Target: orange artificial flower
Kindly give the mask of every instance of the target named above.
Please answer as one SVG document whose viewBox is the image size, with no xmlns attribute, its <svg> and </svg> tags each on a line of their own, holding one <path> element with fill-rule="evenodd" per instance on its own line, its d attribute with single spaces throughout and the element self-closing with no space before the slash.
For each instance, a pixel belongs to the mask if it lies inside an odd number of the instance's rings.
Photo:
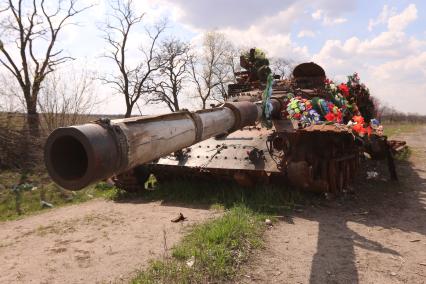
<svg viewBox="0 0 426 284">
<path fill-rule="evenodd" d="M 353 121 L 360 125 L 363 125 L 364 123 L 364 118 L 361 116 L 353 116 L 352 119 Z"/>
</svg>

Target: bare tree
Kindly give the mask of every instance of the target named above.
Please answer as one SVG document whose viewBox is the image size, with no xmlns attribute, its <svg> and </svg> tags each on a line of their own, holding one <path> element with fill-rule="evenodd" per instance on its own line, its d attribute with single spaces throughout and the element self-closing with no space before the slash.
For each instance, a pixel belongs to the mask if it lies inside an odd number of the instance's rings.
<svg viewBox="0 0 426 284">
<path fill-rule="evenodd" d="M 162 41 L 160 48 L 160 57 L 162 62 L 162 66 L 159 70 L 159 73 L 157 77 L 156 90 L 148 100 L 148 103 L 165 103 L 169 108 L 173 112 L 180 110 L 179 99 L 179 95 L 180 95 L 185 82 L 188 78 L 189 56 L 188 52 L 190 48 L 189 44 L 174 38 L 170 38 Z"/>
<path fill-rule="evenodd" d="M 272 58 L 270 66 L 273 73 L 280 76 L 280 79 L 289 79 L 291 75 L 292 70 L 294 66 L 294 62 L 290 59 L 288 59 L 281 57 L 274 57 L 276 58 Z"/>
<path fill-rule="evenodd" d="M 0 75 L 0 112 L 9 112 L 7 113 L 22 112 L 25 108 L 25 103 L 22 99 L 24 98 L 20 94 L 20 87 L 18 83 L 14 78 L 12 74 L 8 73 L 4 73 Z"/>
<path fill-rule="evenodd" d="M 204 36 L 201 53 L 190 56 L 190 70 L 193 83 L 195 84 L 197 96 L 201 99 L 203 110 L 205 108 L 208 100 L 224 101 L 223 92 L 225 84 L 231 80 L 230 76 L 232 72 L 229 67 L 229 58 L 228 52 L 231 44 L 225 38 L 224 34 L 216 32 L 207 32 Z"/>
<path fill-rule="evenodd" d="M 241 68 L 239 60 L 241 52 L 242 51 L 238 49 L 230 42 L 225 43 L 227 46 L 225 54 L 224 64 L 221 71 L 223 72 L 222 80 L 220 80 L 220 84 L 216 87 L 217 92 L 218 92 L 223 100 L 228 100 L 228 84 L 232 83 L 236 83 L 236 78 L 235 73 Z"/>
<path fill-rule="evenodd" d="M 126 107 L 125 117 L 130 117 L 134 106 L 143 94 L 151 92 L 155 90 L 155 86 L 153 80 L 153 75 L 161 66 L 159 57 L 156 51 L 157 43 L 161 34 L 163 33 L 166 27 L 166 21 L 156 24 L 152 29 L 145 29 L 149 39 L 146 47 L 141 47 L 140 50 L 143 55 L 143 60 L 137 63 L 133 62 L 129 62 L 129 57 L 127 47 L 130 35 L 130 31 L 136 26 L 141 23 L 145 13 L 136 13 L 132 0 L 112 0 L 110 3 L 112 13 L 101 30 L 103 31 L 105 40 L 110 49 L 105 56 L 113 61 L 119 72 L 115 75 L 111 74 L 101 78 L 104 83 L 111 84 L 116 91 L 124 96 Z"/>
<path fill-rule="evenodd" d="M 39 118 L 37 110 L 37 101 L 41 86 L 47 75 L 55 70 L 57 66 L 73 58 L 69 56 L 63 55 L 63 50 L 54 48 L 59 36 L 65 26 L 71 24 L 71 18 L 82 12 L 90 7 L 76 8 L 77 0 L 58 0 L 55 9 L 48 8 L 49 4 L 44 0 L 32 0 L 30 4 L 26 5 L 23 0 L 7 0 L 1 11 L 5 17 L 0 24 L 0 34 L 7 38 L 6 42 L 0 41 L 0 62 L 3 67 L 12 74 L 19 84 L 22 91 L 25 102 L 27 114 L 27 121 L 31 136 L 35 137 L 39 136 Z"/>
<path fill-rule="evenodd" d="M 43 87 L 40 92 L 38 104 L 43 120 L 48 132 L 60 127 L 78 124 L 86 121 L 88 116 L 91 112 L 97 101 L 94 82 L 95 78 L 95 74 L 85 69 L 77 71 L 73 68 L 66 71 L 58 70 L 60 71 L 50 74 L 43 83 Z"/>
</svg>

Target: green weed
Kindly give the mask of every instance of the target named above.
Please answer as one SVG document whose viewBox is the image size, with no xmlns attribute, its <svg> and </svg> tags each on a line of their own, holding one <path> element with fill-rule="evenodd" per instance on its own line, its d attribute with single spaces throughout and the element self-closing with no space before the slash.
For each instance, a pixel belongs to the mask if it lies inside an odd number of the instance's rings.
<svg viewBox="0 0 426 284">
<path fill-rule="evenodd" d="M 148 269 L 139 273 L 132 283 L 199 283 L 220 282 L 231 279 L 235 274 L 240 265 L 246 261 L 249 255 L 252 250 L 258 248 L 262 245 L 262 241 L 261 237 L 265 227 L 263 223 L 265 216 L 261 214 L 257 213 L 243 205 L 236 205 L 230 209 L 220 218 L 195 226 L 189 234 L 177 245 L 172 250 L 171 257 L 160 261 L 153 261 L 150 265 Z"/>
<path fill-rule="evenodd" d="M 80 191 L 70 191 L 62 189 L 49 180 L 46 176 L 38 173 L 27 174 L 27 183 L 33 185 L 29 189 L 17 191 L 13 189 L 19 182 L 22 177 L 21 173 L 9 171 L 5 171 L 0 174 L 0 182 L 4 187 L 0 192 L 0 221 L 11 220 L 15 219 L 44 210 L 49 210 L 49 208 L 43 208 L 40 203 L 42 200 L 51 204 L 55 207 L 71 204 L 81 203 L 96 198 L 101 197 L 110 199 L 114 199 L 118 193 L 118 189 L 112 186 L 107 187 L 105 184 L 101 183 L 97 185 L 90 186 Z"/>
</svg>

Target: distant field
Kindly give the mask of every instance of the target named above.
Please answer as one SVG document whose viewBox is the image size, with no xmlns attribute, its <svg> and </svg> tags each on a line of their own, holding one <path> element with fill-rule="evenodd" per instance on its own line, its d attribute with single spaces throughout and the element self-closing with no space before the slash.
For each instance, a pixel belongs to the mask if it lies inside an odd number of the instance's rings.
<svg viewBox="0 0 426 284">
<path fill-rule="evenodd" d="M 386 136 L 391 137 L 399 135 L 405 133 L 409 133 L 413 132 L 419 127 L 425 124 L 426 124 L 426 123 L 418 123 L 398 122 L 394 122 L 392 123 L 384 123 L 384 132 Z"/>
<path fill-rule="evenodd" d="M 83 123 L 95 120 L 102 117 L 106 117 L 112 119 L 122 118 L 122 115 L 91 114 L 86 115 L 84 114 L 44 114 L 39 114 L 40 122 L 40 128 L 45 131 L 49 131 L 49 126 L 53 126 L 55 124 L 59 127 L 69 125 L 75 123 Z M 14 130 L 20 130 L 25 129 L 27 115 L 24 113 L 16 113 L 0 112 L 0 128 L 11 128 Z"/>
</svg>

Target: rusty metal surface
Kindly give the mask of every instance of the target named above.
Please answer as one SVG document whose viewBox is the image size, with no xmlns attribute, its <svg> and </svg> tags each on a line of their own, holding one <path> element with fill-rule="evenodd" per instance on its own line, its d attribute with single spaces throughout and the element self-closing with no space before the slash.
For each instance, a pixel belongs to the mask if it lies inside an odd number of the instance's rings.
<svg viewBox="0 0 426 284">
<path fill-rule="evenodd" d="M 387 141 L 393 153 L 395 154 L 404 150 L 407 149 L 406 141 L 394 140 L 389 140 Z"/>
<path fill-rule="evenodd" d="M 148 163 L 185 147 L 190 147 L 200 141 L 214 136 L 225 135 L 247 126 L 254 125 L 261 115 L 262 110 L 256 103 L 245 101 L 241 102 L 229 102 L 220 107 L 193 112 L 185 111 L 149 117 L 139 117 L 115 120 L 103 119 L 87 124 L 56 129 L 49 137 L 45 146 L 45 158 L 47 168 L 52 179 L 64 188 L 78 190 L 99 180 L 123 173 L 142 164 Z M 236 136 L 228 137 L 214 143 L 217 147 L 215 156 L 202 154 L 203 150 L 209 152 L 207 148 L 214 146 L 205 145 L 206 149 L 201 149 L 205 144 L 192 148 L 195 157 L 206 157 L 208 164 L 217 164 L 222 167 L 231 159 L 244 161 L 241 155 L 233 156 L 230 149 L 259 147 L 264 148 L 266 138 L 259 134 L 259 141 L 250 144 L 250 140 L 256 141 L 253 137 L 245 136 L 240 139 Z M 235 140 L 247 141 L 247 145 L 236 144 Z M 276 102 L 274 106 L 280 109 L 280 104 Z"/>
<path fill-rule="evenodd" d="M 275 149 L 282 151 L 280 168 L 285 170 L 290 183 L 300 188 L 312 191 L 329 192 L 337 193 L 342 191 L 349 183 L 354 176 L 358 167 L 359 148 L 356 144 L 351 133 L 346 130 L 333 125 L 328 125 L 324 126 L 317 126 L 301 130 L 278 132 L 274 135 L 272 141 Z"/>
<path fill-rule="evenodd" d="M 309 63 L 303 63 L 296 66 L 293 71 L 293 75 L 295 79 L 302 77 L 324 77 L 324 79 L 326 75 L 324 69 L 320 66 L 319 65 L 312 62 L 307 62 Z"/>
<path fill-rule="evenodd" d="M 312 191 L 337 193 L 342 191 L 350 182 L 357 170 L 359 161 L 359 151 L 350 133 L 346 129 L 334 125 L 316 126 L 303 130 L 294 130 L 291 125 L 285 123 L 281 120 L 274 121 L 276 131 L 250 127 L 232 134 L 223 140 L 211 139 L 204 141 L 186 149 L 186 157 L 179 159 L 173 155 L 160 159 L 158 163 L 150 165 L 150 170 L 157 176 L 165 180 L 194 178 L 211 180 L 218 179 L 231 179 L 244 186 L 248 186 L 260 183 L 277 182 L 281 184 L 288 182 L 299 188 Z M 268 136 L 274 133 L 272 142 L 274 150 L 271 156 L 266 145 Z"/>
<path fill-rule="evenodd" d="M 274 83 L 271 101 L 273 108 L 273 129 L 266 129 L 254 124 L 260 120 L 262 113 L 260 102 L 265 85 L 258 80 L 230 85 L 230 92 L 231 99 L 215 108 L 193 112 L 186 111 L 158 116 L 131 118 L 112 122 L 78 126 L 54 132 L 46 147 L 47 165 L 53 179 L 65 187 L 72 189 L 78 189 L 94 181 L 116 174 L 114 180 L 119 187 L 129 190 L 136 190 L 144 186 L 146 180 L 152 172 L 158 179 L 190 178 L 231 179 L 244 186 L 249 186 L 258 183 L 267 183 L 274 179 L 280 183 L 288 181 L 299 188 L 315 191 L 339 193 L 347 186 L 359 167 L 360 153 L 367 152 L 374 159 L 387 159 L 392 178 L 396 179 L 396 172 L 391 155 L 405 146 L 403 142 L 387 140 L 385 136 L 370 135 L 363 137 L 354 135 L 349 127 L 343 124 L 330 124 L 312 125 L 304 128 L 296 121 L 285 119 L 282 112 L 286 107 L 288 92 L 304 97 L 319 96 L 325 92 L 323 88 L 325 73 L 321 67 L 313 63 L 304 63 L 294 69 L 294 80 L 282 80 Z"/>
<path fill-rule="evenodd" d="M 312 125 L 299 130 L 297 131 L 302 132 L 320 132 L 339 133 L 348 133 L 351 131 L 350 130 L 347 126 L 338 124 L 332 124 L 330 125 L 323 124 L 319 125 Z"/>
<path fill-rule="evenodd" d="M 244 129 L 235 132 L 221 139 L 211 138 L 183 150 L 185 153 L 184 158 L 180 160 L 176 157 L 172 155 L 164 157 L 158 160 L 157 165 L 165 165 L 187 167 L 202 169 L 222 169 L 237 170 L 241 169 L 255 171 L 276 172 L 280 172 L 275 162 L 269 155 L 266 143 L 268 135 L 272 133 L 272 130 L 268 130 L 260 127 L 245 127 Z M 264 152 L 264 159 L 254 162 L 250 161 L 249 156 L 249 152 L 255 148 Z"/>
<path fill-rule="evenodd" d="M 304 63 L 300 64 L 294 68 L 293 72 L 293 76 L 295 81 L 298 88 L 316 88 L 324 86 L 324 80 L 326 79 L 326 75 L 324 69 L 320 66 L 312 62 L 308 63 Z"/>
<path fill-rule="evenodd" d="M 277 132 L 291 132 L 295 131 L 295 127 L 298 125 L 294 126 L 291 120 L 281 120 L 277 119 L 272 121 L 275 128 Z"/>
<path fill-rule="evenodd" d="M 256 121 L 260 115 L 259 111 L 256 105 L 253 103 L 245 101 L 240 101 L 242 102 L 229 102 L 224 104 L 224 106 L 232 110 L 236 119 L 234 127 L 231 131 L 235 131 L 249 125 L 254 125 Z"/>
</svg>

